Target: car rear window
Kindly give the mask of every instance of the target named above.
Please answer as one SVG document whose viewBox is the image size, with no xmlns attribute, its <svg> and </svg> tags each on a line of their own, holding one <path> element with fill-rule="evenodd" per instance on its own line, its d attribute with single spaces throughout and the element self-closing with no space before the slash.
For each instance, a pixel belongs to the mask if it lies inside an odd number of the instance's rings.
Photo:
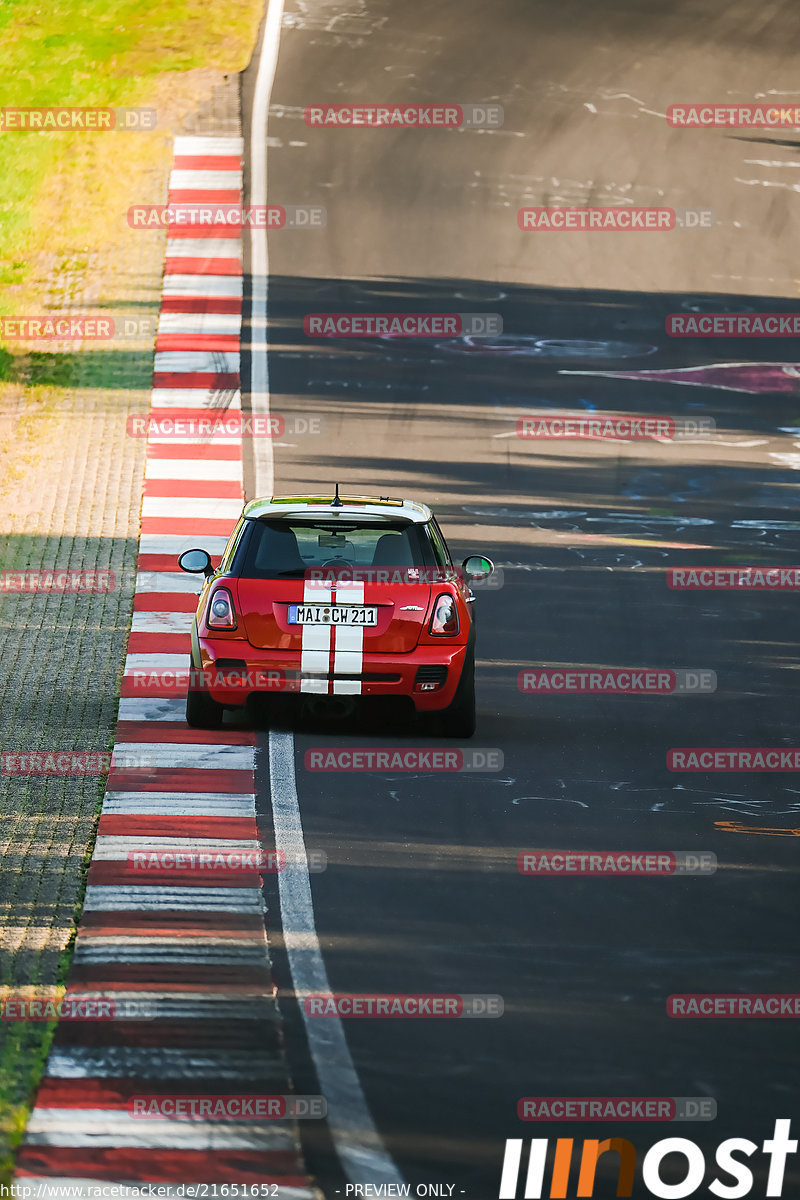
<svg viewBox="0 0 800 1200">
<path fill-rule="evenodd" d="M 261 520 L 254 522 L 238 574 L 244 578 L 301 578 L 306 571 L 319 568 L 418 567 L 433 567 L 441 565 L 426 524 L 385 520 L 357 522 L 343 518 L 331 521 L 317 520 Z"/>
</svg>

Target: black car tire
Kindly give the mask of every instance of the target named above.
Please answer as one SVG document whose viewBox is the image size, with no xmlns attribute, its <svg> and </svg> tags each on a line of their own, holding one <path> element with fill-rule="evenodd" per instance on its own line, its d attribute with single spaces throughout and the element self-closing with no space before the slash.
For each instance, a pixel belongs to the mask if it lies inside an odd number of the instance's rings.
<svg viewBox="0 0 800 1200">
<path fill-rule="evenodd" d="M 453 702 L 440 715 L 438 722 L 442 736 L 467 739 L 473 736 L 476 726 L 475 665 L 474 649 L 470 647 L 466 655 L 461 675 Z"/>
<path fill-rule="evenodd" d="M 208 729 L 216 729 L 222 725 L 224 706 L 215 701 L 204 691 L 190 688 L 187 693 L 186 704 L 186 722 L 191 728 Z"/>
</svg>

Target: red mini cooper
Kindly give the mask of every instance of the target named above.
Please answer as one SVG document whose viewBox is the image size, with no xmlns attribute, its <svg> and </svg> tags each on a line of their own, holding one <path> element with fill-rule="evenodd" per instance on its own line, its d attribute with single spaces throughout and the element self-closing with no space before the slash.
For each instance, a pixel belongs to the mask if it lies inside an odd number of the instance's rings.
<svg viewBox="0 0 800 1200">
<path fill-rule="evenodd" d="M 245 506 L 216 571 L 206 550 L 186 550 L 178 560 L 181 569 L 206 576 L 192 630 L 191 670 L 186 712 L 188 725 L 209 729 L 220 725 L 225 707 L 240 708 L 254 698 L 277 693 L 300 693 L 315 708 L 352 706 L 356 697 L 403 698 L 418 714 L 433 718 L 436 732 L 455 737 L 471 737 L 475 727 L 475 626 L 471 583 L 486 580 L 494 569 L 489 559 L 473 554 L 455 569 L 439 526 L 429 508 L 416 502 L 384 498 L 340 498 L 338 486 L 333 498 L 285 497 L 255 500 Z"/>
</svg>

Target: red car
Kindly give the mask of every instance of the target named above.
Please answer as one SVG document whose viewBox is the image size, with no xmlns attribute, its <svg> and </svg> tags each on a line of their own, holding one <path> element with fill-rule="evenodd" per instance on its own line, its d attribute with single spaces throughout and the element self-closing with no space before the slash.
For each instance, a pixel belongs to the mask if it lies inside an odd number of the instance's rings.
<svg viewBox="0 0 800 1200">
<path fill-rule="evenodd" d="M 240 708 L 254 696 L 298 692 L 316 708 L 350 706 L 356 697 L 404 698 L 418 714 L 433 718 L 440 734 L 469 738 L 475 729 L 475 628 L 471 582 L 487 579 L 494 568 L 490 560 L 473 554 L 457 570 L 431 509 L 416 502 L 384 498 L 340 498 L 338 486 L 334 498 L 285 497 L 255 500 L 246 505 L 215 571 L 206 550 L 188 549 L 178 560 L 181 569 L 206 575 L 192 631 L 191 671 L 186 711 L 188 725 L 205 729 L 220 725 L 225 707 Z"/>
</svg>

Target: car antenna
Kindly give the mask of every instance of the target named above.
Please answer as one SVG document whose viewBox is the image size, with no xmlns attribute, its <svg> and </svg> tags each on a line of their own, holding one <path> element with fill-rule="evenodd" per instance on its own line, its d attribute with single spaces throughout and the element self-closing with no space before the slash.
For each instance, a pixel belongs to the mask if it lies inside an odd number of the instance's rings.
<svg viewBox="0 0 800 1200">
<path fill-rule="evenodd" d="M 335 494 L 334 498 L 331 503 L 330 507 L 334 508 L 343 507 L 343 503 L 339 495 L 339 485 L 340 484 L 336 483 L 335 488 Z"/>
</svg>

